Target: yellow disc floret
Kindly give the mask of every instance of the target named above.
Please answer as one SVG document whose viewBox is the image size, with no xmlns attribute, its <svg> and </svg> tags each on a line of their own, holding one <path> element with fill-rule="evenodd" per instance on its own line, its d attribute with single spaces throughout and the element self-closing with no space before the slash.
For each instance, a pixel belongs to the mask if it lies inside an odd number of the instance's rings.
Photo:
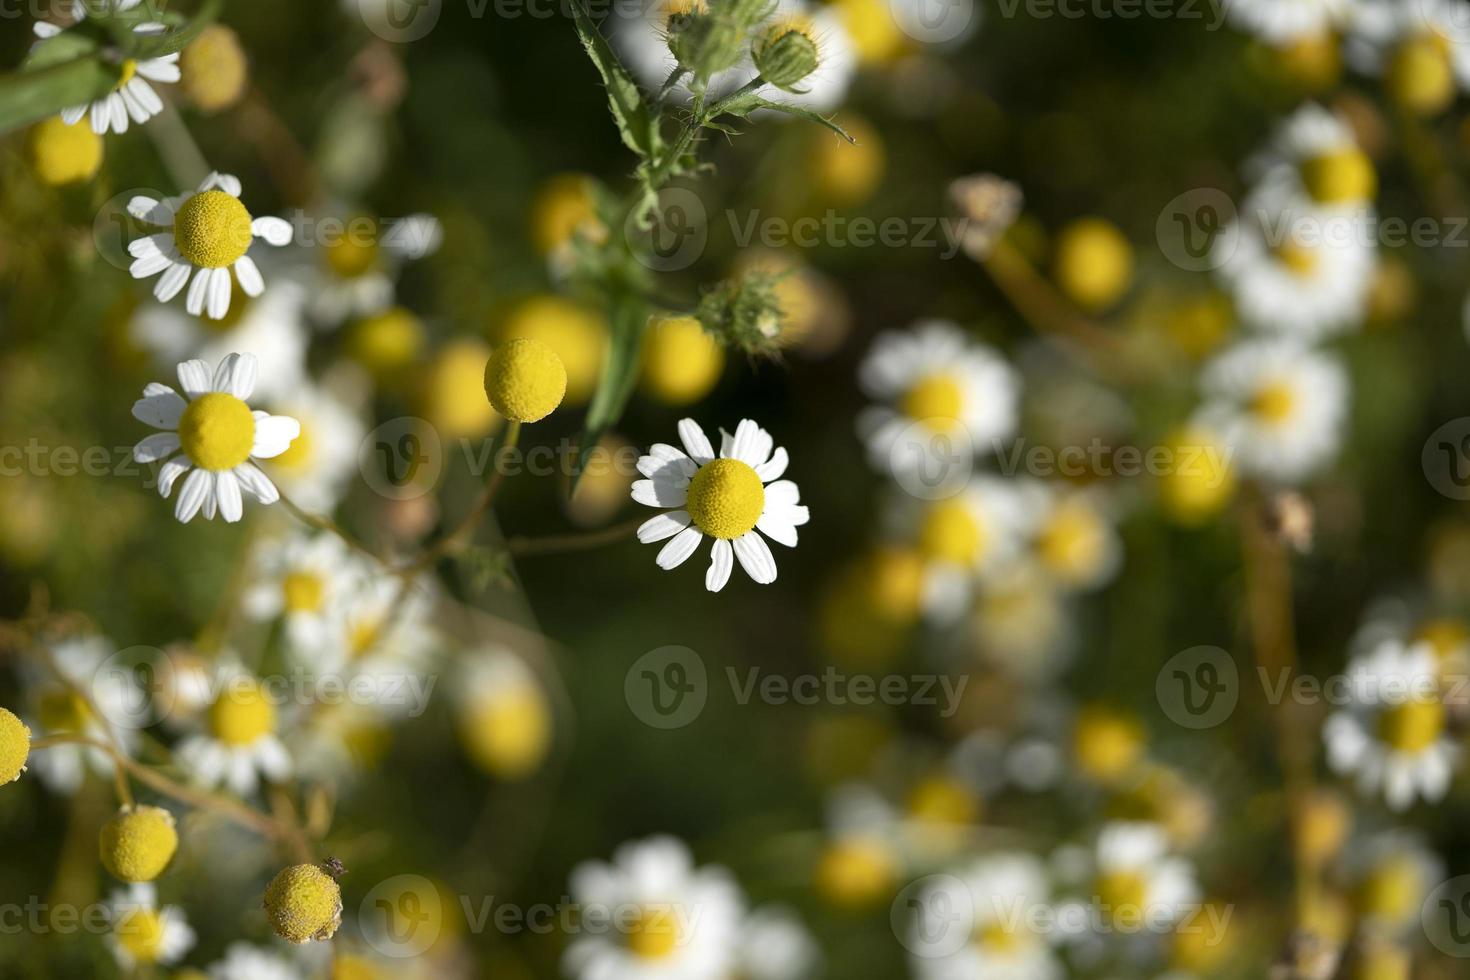
<svg viewBox="0 0 1470 980">
<path fill-rule="evenodd" d="M 1295 413 L 1297 402 L 1295 390 L 1288 383 L 1277 381 L 1264 384 L 1253 393 L 1250 402 L 1250 410 L 1260 422 L 1269 425 L 1280 425 L 1291 419 Z"/>
<path fill-rule="evenodd" d="M 927 560 L 956 565 L 970 565 L 980 558 L 986 548 L 986 532 L 974 511 L 962 501 L 954 498 L 933 503 L 927 509 L 919 529 L 919 551 Z"/>
<path fill-rule="evenodd" d="M 360 320 L 349 329 L 346 344 L 348 354 L 376 377 L 385 378 L 410 365 L 417 359 L 425 344 L 426 332 L 422 321 L 413 313 L 402 307 L 395 307 Z"/>
<path fill-rule="evenodd" d="M 692 316 L 658 318 L 652 322 L 646 337 L 643 354 L 643 386 L 655 398 L 668 405 L 686 405 L 706 396 L 719 380 L 725 363 L 724 350 L 716 340 L 704 330 L 699 320 Z"/>
<path fill-rule="evenodd" d="M 686 508 L 700 530 L 713 537 L 730 540 L 740 537 L 754 528 L 764 510 L 765 496 L 763 483 L 753 468 L 743 462 L 733 459 L 717 459 L 701 467 L 695 474 L 690 483 Z"/>
<path fill-rule="evenodd" d="M 114 935 L 117 941 L 137 963 L 156 963 L 162 954 L 165 935 L 165 924 L 163 914 L 152 908 L 136 905 L 121 913 L 114 927 Z"/>
<path fill-rule="evenodd" d="M 237 198 L 221 190 L 209 190 L 194 195 L 183 203 L 174 218 L 174 234 L 176 246 L 183 257 L 195 266 L 206 268 L 226 268 L 245 255 L 253 239 L 251 215 Z"/>
<path fill-rule="evenodd" d="M 530 228 L 534 245 L 541 254 L 547 254 L 570 241 L 578 234 L 593 240 L 599 240 L 606 237 L 606 230 L 597 215 L 592 179 L 584 174 L 569 173 L 552 176 L 538 189 L 531 207 Z"/>
<path fill-rule="evenodd" d="M 1405 41 L 1393 54 L 1388 64 L 1385 78 L 1388 91 L 1401 106 L 1419 115 L 1429 116 L 1443 111 L 1455 98 L 1455 81 L 1448 42 L 1438 34 L 1427 33 Z"/>
<path fill-rule="evenodd" d="M 38 177 L 48 185 L 59 186 L 91 179 L 99 170 L 103 157 L 103 141 L 89 126 L 80 124 L 68 125 L 58 117 L 52 117 L 36 125 L 30 132 L 28 145 L 31 164 Z"/>
<path fill-rule="evenodd" d="M 429 363 L 420 380 L 421 391 L 420 414 L 446 438 L 477 438 L 490 432 L 500 419 L 487 399 L 484 387 L 485 367 L 492 352 L 487 344 L 473 338 L 462 338 L 447 343 Z"/>
<path fill-rule="evenodd" d="M 484 369 L 484 388 L 490 403 L 500 415 L 518 422 L 536 422 L 546 417 L 561 404 L 567 390 L 567 372 L 560 358 L 549 346 L 536 340 L 518 338 L 501 345 L 489 357 Z"/>
<path fill-rule="evenodd" d="M 1416 699 L 1389 707 L 1378 717 L 1378 736 L 1393 749 L 1404 754 L 1418 754 L 1437 742 L 1445 729 L 1446 713 L 1444 704 L 1437 699 Z"/>
<path fill-rule="evenodd" d="M 545 757 L 551 741 L 551 713 L 545 698 L 533 684 L 522 684 L 475 700 L 467 708 L 459 726 L 461 739 L 470 758 L 490 775 L 509 780 L 520 779 L 536 771 Z"/>
<path fill-rule="evenodd" d="M 179 56 L 180 87 L 197 107 L 206 112 L 216 112 L 234 105 L 243 96 L 248 80 L 247 60 L 236 33 L 223 25 L 213 24 L 204 28 Z"/>
<path fill-rule="evenodd" d="M 1055 273 L 1058 284 L 1069 297 L 1089 312 L 1100 312 L 1114 305 L 1132 285 L 1134 270 L 1134 255 L 1131 245 L 1119 230 L 1109 222 L 1095 218 L 1077 220 L 1060 233 L 1055 254 Z"/>
<path fill-rule="evenodd" d="M 607 347 L 608 329 L 606 319 L 593 309 L 560 296 L 547 294 L 533 296 L 522 301 L 510 311 L 496 336 L 500 339 L 525 338 L 540 341 L 552 349 L 561 360 L 567 375 L 566 401 L 577 405 L 589 397 L 596 386 Z"/>
<path fill-rule="evenodd" d="M 206 470 L 217 471 L 230 470 L 246 461 L 253 447 L 255 435 L 255 421 L 248 404 L 233 395 L 222 392 L 212 392 L 203 395 L 191 402 L 182 413 L 178 430 L 183 451 L 194 464 Z"/>
<path fill-rule="evenodd" d="M 831 904 L 849 910 L 862 909 L 883 898 L 892 884 L 898 869 L 893 849 L 885 842 L 876 838 L 854 836 L 835 842 L 826 849 L 818 863 L 815 875 L 816 891 Z"/>
<path fill-rule="evenodd" d="M 263 903 L 272 927 L 279 937 L 300 945 L 313 940 L 326 941 L 335 934 L 341 922 L 342 910 L 341 892 L 330 867 L 300 864 L 282 870 L 275 876 L 266 889 Z"/>
<path fill-rule="evenodd" d="M 1132 715 L 1106 707 L 1090 707 L 1079 711 L 1074 731 L 1074 753 L 1079 770 L 1088 777 L 1100 782 L 1112 782 L 1131 771 L 1142 757 L 1145 747 L 1146 737 L 1142 724 Z"/>
<path fill-rule="evenodd" d="M 1373 198 L 1377 188 L 1377 177 L 1373 165 L 1365 153 L 1354 147 L 1346 147 L 1306 160 L 1301 167 L 1302 180 L 1312 197 L 1322 204 L 1338 204 L 1367 201 Z"/>
<path fill-rule="evenodd" d="M 291 571 L 283 577 L 281 585 L 285 609 L 288 613 L 297 612 L 314 612 L 322 609 L 326 586 L 322 576 L 316 573 L 307 571 Z"/>
<path fill-rule="evenodd" d="M 145 882 L 154 880 L 166 867 L 177 849 L 178 839 L 173 815 L 167 810 L 153 806 L 142 805 L 123 808 L 103 826 L 99 836 L 100 858 L 103 865 L 114 876 L 126 882 Z"/>
<path fill-rule="evenodd" d="M 960 424 L 960 418 L 964 405 L 963 390 L 958 380 L 949 374 L 939 373 L 922 378 L 905 393 L 901 400 L 901 410 L 906 417 L 926 423 L 928 427 L 937 431 L 949 431 Z"/>
<path fill-rule="evenodd" d="M 247 745 L 272 732 L 275 726 L 275 708 L 254 681 L 242 680 L 230 684 L 209 709 L 210 728 L 215 738 L 229 746 Z"/>
<path fill-rule="evenodd" d="M 663 959 L 675 951 L 679 944 L 681 936 L 678 916 L 675 908 L 668 905 L 649 905 L 640 909 L 636 919 L 629 926 L 627 936 L 629 950 L 643 959 Z"/>
<path fill-rule="evenodd" d="M 15 781 L 25 769 L 30 747 L 30 730 L 18 717 L 6 709 L 0 708 L 0 785 Z"/>
</svg>

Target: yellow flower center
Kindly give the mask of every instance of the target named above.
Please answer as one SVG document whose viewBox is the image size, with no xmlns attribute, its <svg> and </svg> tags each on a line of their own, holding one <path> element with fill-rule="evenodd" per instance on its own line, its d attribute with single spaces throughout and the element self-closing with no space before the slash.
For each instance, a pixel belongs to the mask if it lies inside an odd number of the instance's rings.
<svg viewBox="0 0 1470 980">
<path fill-rule="evenodd" d="M 1074 733 L 1074 749 L 1079 770 L 1091 778 L 1105 783 L 1114 780 L 1130 771 L 1143 753 L 1146 737 L 1142 725 L 1134 718 L 1107 708 L 1089 707 L 1079 712 Z"/>
<path fill-rule="evenodd" d="M 662 959 L 674 952 L 680 942 L 680 931 L 677 915 L 673 905 L 654 905 L 641 908 L 636 920 L 630 925 L 627 938 L 629 949 L 638 956 L 647 959 Z"/>
<path fill-rule="evenodd" d="M 354 623 L 349 631 L 348 642 L 350 659 L 358 660 L 371 651 L 378 642 L 383 624 L 382 620 L 378 618 L 373 618 Z"/>
<path fill-rule="evenodd" d="M 236 397 L 224 392 L 211 392 L 197 398 L 186 407 L 180 419 L 179 434 L 183 450 L 194 464 L 206 470 L 217 471 L 230 470 L 246 461 L 253 447 L 255 435 L 255 420 L 247 404 Z"/>
<path fill-rule="evenodd" d="M 1100 876 L 1096 883 L 1096 895 L 1103 913 L 1116 917 L 1121 913 L 1126 917 L 1137 917 L 1144 908 L 1148 895 L 1148 879 L 1142 872 L 1128 869 L 1110 871 Z"/>
<path fill-rule="evenodd" d="M 714 338 L 705 331 L 697 318 L 689 316 L 663 318 L 653 321 L 647 334 L 643 351 L 644 385 L 656 398 L 670 405 L 690 404 L 706 395 L 718 381 L 724 366 L 724 350 Z"/>
<path fill-rule="evenodd" d="M 1279 425 L 1291 418 L 1296 409 L 1297 398 L 1294 390 L 1290 385 L 1283 382 L 1272 382 L 1264 385 L 1256 391 L 1250 402 L 1250 410 L 1263 422 L 1270 425 Z"/>
<path fill-rule="evenodd" d="M 205 28 L 181 54 L 179 65 L 181 72 L 180 86 L 196 106 L 207 112 L 214 112 L 232 105 L 242 97 L 248 81 L 248 61 L 235 32 L 224 26 L 216 24 Z"/>
<path fill-rule="evenodd" d="M 1275 258 L 1290 272 L 1298 277 L 1305 278 L 1314 274 L 1318 267 L 1319 257 L 1313 248 L 1288 237 L 1272 249 Z"/>
<path fill-rule="evenodd" d="M 738 538 L 753 529 L 763 512 L 765 500 L 764 487 L 755 470 L 746 463 L 733 459 L 717 459 L 701 467 L 690 482 L 686 508 L 701 531 L 714 537 L 728 540 Z"/>
<path fill-rule="evenodd" d="M 1425 750 L 1437 741 L 1445 726 L 1445 707 L 1438 699 L 1415 699 L 1388 708 L 1380 716 L 1378 722 L 1379 737 L 1392 748 L 1403 753 L 1415 754 Z"/>
<path fill-rule="evenodd" d="M 1464 623 L 1455 619 L 1441 618 L 1428 621 L 1422 625 L 1415 635 L 1417 641 L 1429 643 L 1437 657 L 1442 660 L 1463 651 L 1470 640 L 1470 631 Z"/>
<path fill-rule="evenodd" d="M 315 441 L 311 434 L 312 430 L 306 425 L 303 414 L 295 415 L 301 422 L 300 434 L 292 441 L 286 451 L 271 459 L 271 463 L 276 468 L 298 473 L 308 470 L 315 456 Z"/>
<path fill-rule="evenodd" d="M 370 371 L 381 377 L 410 364 L 420 355 L 425 341 L 425 326 L 414 314 L 401 307 L 395 307 L 362 320 L 352 326 L 347 339 L 348 354 Z"/>
<path fill-rule="evenodd" d="M 137 961 L 143 963 L 155 963 L 161 954 L 164 935 L 164 923 L 162 915 L 156 910 L 137 906 L 122 914 L 115 926 L 115 934 L 119 943 Z"/>
<path fill-rule="evenodd" d="M 1012 956 L 1029 946 L 1029 936 L 1022 927 L 1009 928 L 1003 921 L 994 921 L 983 926 L 979 931 L 978 942 L 984 952 L 991 955 Z"/>
<path fill-rule="evenodd" d="M 816 871 L 816 888 L 830 903 L 847 908 L 861 908 L 880 898 L 892 884 L 897 868 L 892 850 L 881 840 L 874 838 L 851 838 L 833 843 L 822 856 Z"/>
<path fill-rule="evenodd" d="M 1446 39 L 1432 32 L 1406 40 L 1393 54 L 1387 68 L 1386 79 L 1388 90 L 1399 104 L 1418 114 L 1431 115 L 1440 112 L 1454 100 L 1456 86 L 1449 45 Z"/>
<path fill-rule="evenodd" d="M 151 805 L 123 809 L 103 826 L 99 836 L 100 859 L 107 870 L 122 881 L 135 882 L 151 881 L 163 872 L 177 849 L 178 839 L 174 818 L 168 811 Z"/>
<path fill-rule="evenodd" d="M 1404 921 L 1417 914 L 1423 895 L 1424 882 L 1417 862 L 1407 855 L 1397 855 L 1381 861 L 1362 881 L 1356 895 L 1359 912 L 1365 917 L 1391 922 Z"/>
<path fill-rule="evenodd" d="M 925 422 L 929 427 L 938 431 L 948 431 L 958 426 L 963 405 L 962 389 L 957 379 L 947 374 L 935 374 L 922 379 L 903 396 L 901 407 L 903 414 L 909 418 Z"/>
<path fill-rule="evenodd" d="M 115 90 L 120 90 L 130 82 L 135 77 L 137 70 L 137 60 L 129 58 L 122 61 L 120 65 L 120 77 Z"/>
<path fill-rule="evenodd" d="M 47 184 L 57 186 L 89 179 L 97 173 L 103 158 L 103 140 L 85 124 L 66 125 L 59 117 L 52 117 L 35 126 L 28 139 L 31 162 L 39 177 Z"/>
<path fill-rule="evenodd" d="M 273 929 L 280 937 L 298 945 L 310 940 L 325 941 L 331 938 L 340 926 L 342 907 L 340 888 L 326 868 L 303 864 L 282 869 L 267 887 L 263 903 Z"/>
<path fill-rule="evenodd" d="M 264 696 L 258 685 L 249 682 L 232 684 L 211 707 L 209 717 L 211 730 L 218 740 L 230 746 L 241 746 L 250 744 L 273 731 L 275 723 L 275 708 Z"/>
<path fill-rule="evenodd" d="M 375 235 L 364 234 L 361 230 L 349 230 L 327 246 L 326 257 L 329 267 L 340 277 L 346 279 L 358 278 L 373 270 L 378 265 L 379 247 Z"/>
<path fill-rule="evenodd" d="M 251 215 L 237 198 L 221 190 L 210 190 L 193 195 L 179 208 L 174 221 L 175 243 L 181 255 L 193 265 L 203 268 L 226 268 L 244 256 L 253 239 Z"/>
<path fill-rule="evenodd" d="M 956 498 L 935 503 L 927 509 L 919 534 L 919 550 L 926 559 L 960 565 L 970 565 L 981 556 L 986 545 L 985 532 L 976 515 L 963 503 Z"/>
<path fill-rule="evenodd" d="M 536 422 L 547 416 L 560 405 L 567 391 L 568 377 L 564 364 L 551 347 L 537 340 L 526 338 L 514 338 L 497 347 L 487 360 L 484 372 L 484 388 L 490 404 L 501 416 L 520 422 Z"/>
<path fill-rule="evenodd" d="M 1301 169 L 1302 179 L 1312 197 L 1323 204 L 1337 204 L 1370 200 L 1376 192 L 1377 178 L 1372 164 L 1362 151 L 1353 147 L 1346 147 L 1303 162 Z"/>
<path fill-rule="evenodd" d="M 959 826 L 969 824 L 977 818 L 979 810 L 977 798 L 967 786 L 952 777 L 936 776 L 922 780 L 911 792 L 908 801 L 908 810 L 911 817 L 923 823 L 936 825 Z"/>
<path fill-rule="evenodd" d="M 41 723 L 48 733 L 69 733 L 74 734 L 83 732 L 92 717 L 92 713 L 85 700 L 78 695 L 68 691 L 55 691 L 43 695 L 40 700 L 38 714 Z"/>
<path fill-rule="evenodd" d="M 528 684 L 511 691 L 481 698 L 469 708 L 460 725 L 461 738 L 470 757 L 489 773 L 500 778 L 513 779 L 524 777 L 538 768 L 550 745 L 552 721 L 548 705 L 538 689 Z"/>
<path fill-rule="evenodd" d="M 1037 546 L 1040 557 L 1049 570 L 1068 581 L 1083 580 L 1096 571 L 1103 562 L 1106 542 L 1103 523 L 1090 507 L 1074 504 L 1060 507 L 1040 534 Z"/>
<path fill-rule="evenodd" d="M 296 571 L 286 574 L 282 581 L 282 590 L 284 598 L 284 605 L 287 612 L 316 612 L 322 607 L 325 591 L 325 584 L 321 576 L 311 572 Z"/>
</svg>

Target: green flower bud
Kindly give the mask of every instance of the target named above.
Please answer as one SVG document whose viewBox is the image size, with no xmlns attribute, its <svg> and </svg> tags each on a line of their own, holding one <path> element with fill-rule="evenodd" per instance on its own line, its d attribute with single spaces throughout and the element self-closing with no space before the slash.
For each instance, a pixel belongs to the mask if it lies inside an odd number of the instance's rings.
<svg viewBox="0 0 1470 980">
<path fill-rule="evenodd" d="M 666 8 L 666 37 L 668 46 L 680 66 L 688 70 L 701 82 L 707 82 L 710 77 L 734 66 L 739 61 L 744 30 L 731 19 L 718 13 L 711 14 L 704 0 L 671 0 Z"/>
<path fill-rule="evenodd" d="M 776 286 L 785 273 L 758 268 L 749 270 L 737 279 L 726 280 L 710 288 L 701 298 L 696 315 L 706 331 L 725 345 L 735 347 L 754 355 L 772 355 L 781 347 L 786 318 L 776 292 Z"/>
<path fill-rule="evenodd" d="M 755 65 L 766 82 L 787 91 L 799 91 L 795 86 L 814 72 L 819 64 L 818 46 L 809 22 L 799 18 L 793 18 L 776 23 L 768 29 L 752 48 L 752 55 Z"/>
</svg>

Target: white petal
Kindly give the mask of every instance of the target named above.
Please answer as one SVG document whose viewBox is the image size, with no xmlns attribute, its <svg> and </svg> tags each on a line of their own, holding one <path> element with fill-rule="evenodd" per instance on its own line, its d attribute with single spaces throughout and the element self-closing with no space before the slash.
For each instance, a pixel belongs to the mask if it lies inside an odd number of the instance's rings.
<svg viewBox="0 0 1470 980">
<path fill-rule="evenodd" d="M 134 122 L 143 123 L 149 119 L 150 115 L 129 84 L 116 91 L 116 96 L 121 100 L 128 115 Z"/>
<path fill-rule="evenodd" d="M 672 511 L 654 517 L 643 523 L 637 531 L 637 537 L 640 543 L 648 544 L 664 540 L 673 536 L 689 526 L 691 519 L 687 511 Z"/>
<path fill-rule="evenodd" d="M 162 101 L 153 88 L 142 79 L 134 77 L 125 88 L 137 101 L 145 113 L 144 118 L 138 121 L 143 122 L 162 111 L 163 107 Z"/>
<path fill-rule="evenodd" d="M 708 591 L 717 592 L 721 590 L 729 580 L 734 564 L 733 551 L 729 541 L 722 539 L 716 539 L 711 550 L 711 562 L 706 574 L 705 584 Z"/>
<path fill-rule="evenodd" d="M 732 445 L 732 457 L 754 468 L 766 462 L 770 455 L 773 442 L 772 436 L 752 420 L 746 418 L 738 424 Z"/>
<path fill-rule="evenodd" d="M 64 29 L 58 25 L 42 21 L 38 21 L 33 24 L 34 33 L 37 38 L 44 39 L 50 39 L 62 33 Z"/>
<path fill-rule="evenodd" d="M 252 231 L 255 236 L 262 238 L 268 243 L 274 246 L 283 246 L 289 243 L 293 236 L 293 230 L 290 223 L 278 217 L 266 216 L 254 219 L 252 226 Z"/>
<path fill-rule="evenodd" d="M 789 459 L 787 452 L 783 447 L 777 447 L 767 461 L 755 467 L 757 474 L 764 484 L 780 478 L 788 467 Z"/>
<path fill-rule="evenodd" d="M 129 119 L 125 102 L 119 93 L 112 93 L 105 101 L 110 111 L 112 127 L 119 134 L 127 132 L 129 125 Z"/>
<path fill-rule="evenodd" d="M 180 449 L 180 439 L 176 432 L 162 432 L 148 436 L 135 445 L 132 456 L 137 463 L 151 463 L 167 458 Z"/>
<path fill-rule="evenodd" d="M 167 226 L 172 224 L 174 213 L 172 208 L 165 202 L 144 196 L 138 196 L 131 199 L 127 206 L 127 210 L 130 215 L 139 220 L 157 226 Z"/>
<path fill-rule="evenodd" d="M 687 487 L 681 487 L 664 480 L 645 479 L 636 481 L 632 484 L 631 491 L 632 499 L 648 506 L 664 508 L 682 507 L 687 502 Z"/>
<path fill-rule="evenodd" d="M 656 564 L 661 568 L 667 570 L 673 569 L 688 559 L 697 548 L 702 538 L 701 532 L 692 526 L 679 533 L 662 548 L 656 559 Z"/>
<path fill-rule="evenodd" d="M 254 445 L 250 455 L 259 459 L 269 459 L 284 453 L 301 432 L 299 420 L 286 416 L 275 416 L 257 413 Z"/>
<path fill-rule="evenodd" d="M 180 522 L 187 523 L 198 513 L 200 509 L 213 494 L 213 482 L 210 472 L 196 468 L 191 471 L 185 480 L 176 503 L 175 516 Z"/>
<path fill-rule="evenodd" d="M 682 442 L 690 457 L 702 465 L 714 459 L 714 450 L 708 438 L 700 427 L 694 420 L 685 418 L 678 423 L 678 431 Z"/>
<path fill-rule="evenodd" d="M 243 513 L 240 484 L 232 471 L 219 471 L 214 474 L 215 491 L 218 498 L 220 512 L 225 521 L 231 523 L 239 521 Z"/>
<path fill-rule="evenodd" d="M 794 482 L 787 480 L 782 480 L 767 485 L 764 489 L 767 507 L 776 506 L 789 507 L 799 503 L 799 489 Z"/>
<path fill-rule="evenodd" d="M 180 383 L 185 393 L 192 398 L 208 393 L 212 390 L 209 369 L 205 361 L 198 359 L 192 359 L 179 364 L 177 370 Z"/>
<path fill-rule="evenodd" d="M 136 401 L 131 409 L 133 417 L 154 428 L 175 430 L 187 402 L 170 387 L 157 383 L 151 383 L 144 388 L 144 397 Z"/>
<path fill-rule="evenodd" d="M 248 296 L 257 297 L 264 293 L 265 285 L 257 264 L 247 256 L 239 257 L 234 266 L 234 271 L 242 289 Z"/>
<path fill-rule="evenodd" d="M 162 232 L 141 237 L 132 241 L 128 245 L 128 253 L 136 258 L 145 258 L 157 255 L 170 255 L 174 250 L 174 238 L 172 232 Z"/>
<path fill-rule="evenodd" d="M 233 197 L 239 197 L 241 192 L 241 183 L 236 176 L 213 171 L 198 188 L 201 193 L 214 188 L 219 188 Z"/>
<path fill-rule="evenodd" d="M 190 470 L 191 464 L 183 457 L 177 457 L 165 462 L 160 469 L 158 477 L 158 488 L 161 496 L 167 499 L 177 478 Z"/>
<path fill-rule="evenodd" d="M 734 541 L 734 551 L 741 565 L 754 581 L 760 584 L 768 584 L 776 580 L 777 574 L 776 564 L 768 546 L 758 533 L 748 532 Z"/>
<path fill-rule="evenodd" d="M 98 135 L 103 135 L 107 133 L 110 127 L 111 121 L 110 113 L 106 99 L 93 101 L 90 105 L 90 125 L 94 133 Z"/>
<path fill-rule="evenodd" d="M 187 263 L 175 262 L 159 279 L 155 286 L 154 295 L 161 302 L 167 302 L 174 298 L 188 281 L 191 268 Z"/>
<path fill-rule="evenodd" d="M 169 58 L 148 59 L 137 64 L 137 74 L 153 81 L 164 83 L 174 83 L 180 80 L 181 70 L 177 63 L 177 54 Z"/>
<path fill-rule="evenodd" d="M 273 484 L 257 466 L 247 462 L 235 468 L 234 473 L 239 480 L 244 491 L 251 493 L 263 504 L 271 504 L 279 499 L 279 493 Z"/>
<path fill-rule="evenodd" d="M 232 367 L 227 376 L 226 385 L 222 387 L 217 386 L 217 390 L 225 391 L 242 400 L 248 400 L 253 392 L 257 381 L 258 361 L 254 354 L 248 353 L 233 355 Z"/>
<path fill-rule="evenodd" d="M 781 516 L 774 515 L 769 511 L 762 514 L 757 523 L 756 528 L 779 543 L 789 547 L 795 547 L 798 542 L 798 536 L 795 526 L 781 519 Z"/>
<path fill-rule="evenodd" d="M 75 125 L 86 115 L 89 107 L 86 103 L 82 105 L 69 107 L 60 112 L 62 121 L 68 125 Z"/>
<path fill-rule="evenodd" d="M 216 320 L 223 319 L 227 314 L 230 306 L 232 286 L 229 270 L 225 268 L 216 268 L 211 271 L 208 287 L 208 317 Z"/>
<path fill-rule="evenodd" d="M 199 268 L 190 284 L 186 298 L 186 310 L 192 315 L 198 316 L 202 314 L 207 295 L 210 278 L 213 270 L 205 268 Z"/>
</svg>

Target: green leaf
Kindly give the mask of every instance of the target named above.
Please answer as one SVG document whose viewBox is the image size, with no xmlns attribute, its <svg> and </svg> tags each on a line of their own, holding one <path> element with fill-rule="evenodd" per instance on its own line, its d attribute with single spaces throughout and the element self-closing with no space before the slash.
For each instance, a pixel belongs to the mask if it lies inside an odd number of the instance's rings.
<svg viewBox="0 0 1470 980">
<path fill-rule="evenodd" d="M 650 113 L 636 84 L 593 22 L 582 0 L 574 0 L 572 6 L 576 28 L 584 48 L 598 70 L 607 90 L 610 109 L 625 144 L 643 158 L 653 158 L 660 146 L 657 117 Z"/>
<path fill-rule="evenodd" d="M 832 120 L 818 113 L 800 106 L 784 103 L 773 102 L 760 97 L 757 107 L 777 111 L 821 125 L 831 130 L 851 144 L 855 144 L 856 140 Z"/>
<path fill-rule="evenodd" d="M 119 66 L 108 64 L 95 57 L 84 57 L 47 67 L 0 76 L 0 135 L 56 114 L 68 107 L 85 104 L 110 92 L 118 83 L 121 76 Z"/>
<path fill-rule="evenodd" d="M 590 404 L 578 455 L 579 461 L 593 448 L 606 430 L 620 418 L 633 392 L 639 369 L 642 343 L 651 310 L 642 296 L 632 291 L 624 290 L 613 293 L 611 314 L 612 335 L 597 387 Z M 575 491 L 582 470 L 579 465 L 573 472 L 569 493 Z"/>
<path fill-rule="evenodd" d="M 41 42 L 34 47 L 22 63 L 22 71 L 31 71 L 53 66 L 91 55 L 97 51 L 99 46 L 97 38 L 81 31 L 71 30 Z"/>
</svg>

